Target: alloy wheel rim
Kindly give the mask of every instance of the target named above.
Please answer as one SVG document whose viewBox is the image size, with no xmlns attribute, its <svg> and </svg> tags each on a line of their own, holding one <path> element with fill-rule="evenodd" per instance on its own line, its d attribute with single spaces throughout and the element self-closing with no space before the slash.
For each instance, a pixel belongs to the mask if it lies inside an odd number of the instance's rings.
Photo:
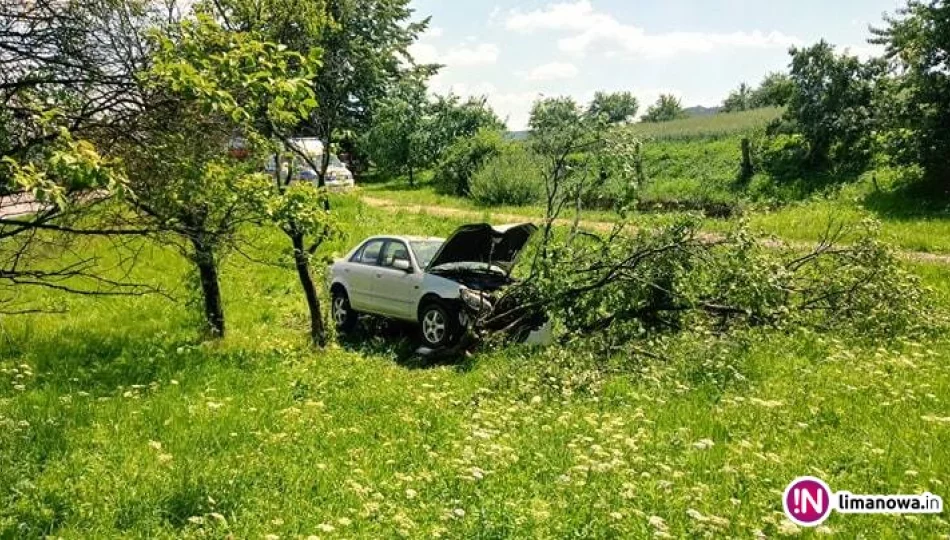
<svg viewBox="0 0 950 540">
<path fill-rule="evenodd" d="M 437 310 L 431 310 L 426 313 L 423 320 L 423 333 L 427 341 L 431 344 L 440 344 L 444 338 L 446 330 L 445 320 L 442 313 Z"/>
<path fill-rule="evenodd" d="M 345 322 L 347 315 L 347 311 L 345 307 L 345 299 L 341 297 L 337 297 L 334 301 L 334 319 L 337 324 L 341 325 Z"/>
</svg>

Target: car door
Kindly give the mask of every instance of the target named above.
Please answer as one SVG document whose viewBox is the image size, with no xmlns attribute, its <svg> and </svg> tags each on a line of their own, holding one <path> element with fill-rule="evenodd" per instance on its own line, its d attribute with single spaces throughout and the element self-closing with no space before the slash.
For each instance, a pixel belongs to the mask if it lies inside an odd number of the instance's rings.
<svg viewBox="0 0 950 540">
<path fill-rule="evenodd" d="M 410 255 L 409 247 L 402 240 L 389 240 L 384 247 L 377 272 L 373 295 L 378 303 L 379 310 L 392 317 L 408 320 L 416 321 L 416 308 L 422 275 L 415 267 Z M 397 261 L 401 261 L 409 267 L 408 271 L 402 268 L 396 268 Z"/>
<path fill-rule="evenodd" d="M 386 243 L 385 239 L 369 240 L 353 255 L 345 269 L 350 304 L 354 310 L 371 313 L 379 313 L 379 303 L 374 296 L 374 287 L 379 268 L 379 258 Z"/>
</svg>

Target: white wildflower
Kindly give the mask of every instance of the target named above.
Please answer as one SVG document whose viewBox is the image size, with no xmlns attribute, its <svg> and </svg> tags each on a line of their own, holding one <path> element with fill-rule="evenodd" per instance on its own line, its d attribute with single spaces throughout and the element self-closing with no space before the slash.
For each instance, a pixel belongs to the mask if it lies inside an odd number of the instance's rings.
<svg viewBox="0 0 950 540">
<path fill-rule="evenodd" d="M 714 446 L 714 440 L 707 438 L 705 438 L 693 443 L 693 447 L 699 450 L 705 450 L 710 448 Z"/>
</svg>

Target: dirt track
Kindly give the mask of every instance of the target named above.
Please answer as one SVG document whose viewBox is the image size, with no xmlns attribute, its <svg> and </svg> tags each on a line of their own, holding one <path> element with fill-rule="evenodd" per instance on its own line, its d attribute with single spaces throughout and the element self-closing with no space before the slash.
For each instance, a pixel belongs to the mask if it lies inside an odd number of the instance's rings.
<svg viewBox="0 0 950 540">
<path fill-rule="evenodd" d="M 362 196 L 361 200 L 369 206 L 421 214 L 477 220 L 482 218 L 483 212 L 443 206 L 427 206 L 401 203 L 396 201 L 368 196 Z M 897 250 L 897 254 L 904 259 L 919 262 L 950 265 L 950 254 L 937 254 L 911 251 Z M 608 232 L 613 229 L 614 224 L 602 221 L 581 220 L 579 224 L 581 228 L 598 232 Z M 515 214 L 491 212 L 492 217 L 499 222 L 516 222 L 528 220 L 538 220 L 529 216 Z M 811 249 L 813 245 L 803 242 L 786 242 L 789 246 L 805 249 Z M 559 219 L 555 223 L 562 226 L 573 226 L 573 220 L 565 219 Z M 708 233 L 704 236 L 713 242 L 719 235 Z M 780 243 L 775 242 L 776 247 Z"/>
</svg>

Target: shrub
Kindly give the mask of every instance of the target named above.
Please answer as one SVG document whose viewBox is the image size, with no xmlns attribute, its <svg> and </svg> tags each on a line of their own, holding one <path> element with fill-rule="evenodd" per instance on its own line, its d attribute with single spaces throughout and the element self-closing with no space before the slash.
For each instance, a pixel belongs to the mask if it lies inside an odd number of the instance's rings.
<svg viewBox="0 0 950 540">
<path fill-rule="evenodd" d="M 447 148 L 443 157 L 434 169 L 433 181 L 437 190 L 442 193 L 463 196 L 469 196 L 471 178 L 483 165 L 489 159 L 502 153 L 506 147 L 512 143 L 506 142 L 501 132 L 491 129 L 482 129 L 473 136 L 460 138 Z"/>
<path fill-rule="evenodd" d="M 488 160 L 485 164 L 472 178 L 470 189 L 471 197 L 480 204 L 488 206 L 493 205 L 526 205 L 540 200 L 543 183 L 539 159 L 520 145 L 510 145 L 501 153 Z"/>
<path fill-rule="evenodd" d="M 807 167 L 809 152 L 809 146 L 803 135 L 797 134 L 787 134 L 783 133 L 764 139 L 759 152 L 759 158 L 762 169 L 769 173 L 774 179 L 787 179 L 800 177 L 803 169 Z"/>
</svg>

